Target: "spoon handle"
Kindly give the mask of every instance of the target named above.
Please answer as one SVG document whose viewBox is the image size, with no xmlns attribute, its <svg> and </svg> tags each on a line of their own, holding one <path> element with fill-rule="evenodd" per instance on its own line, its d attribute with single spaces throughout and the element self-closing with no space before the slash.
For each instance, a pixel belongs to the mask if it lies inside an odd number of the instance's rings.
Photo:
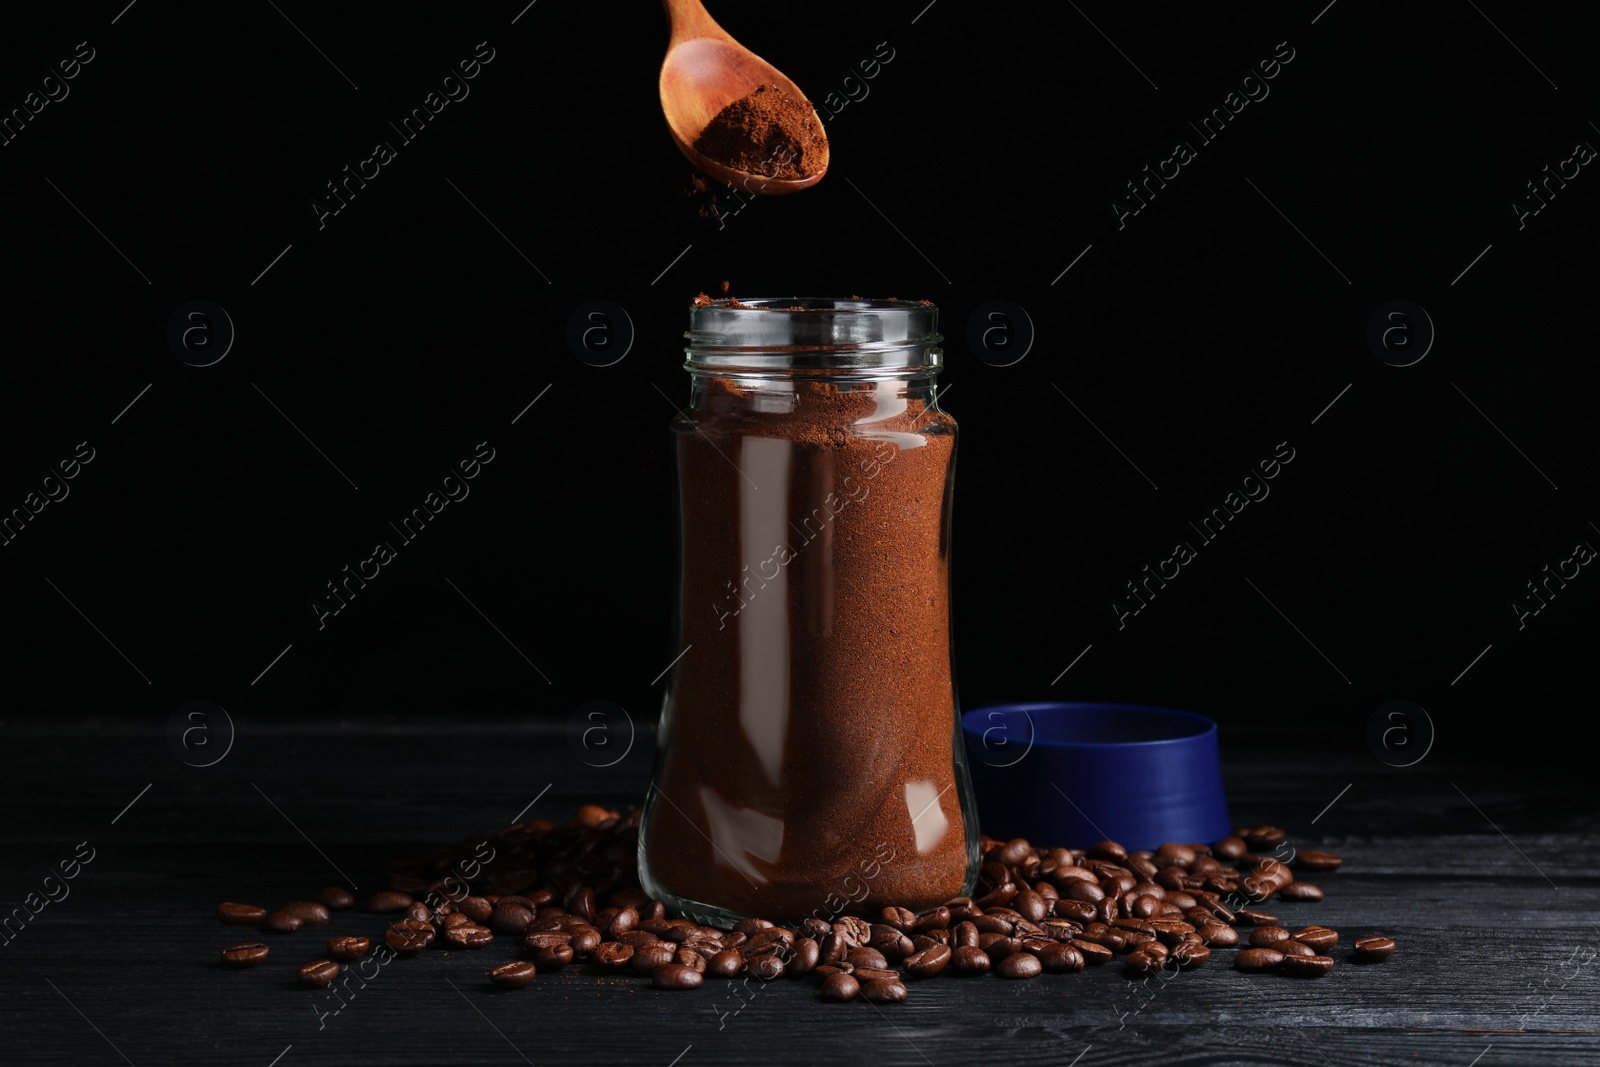
<svg viewBox="0 0 1600 1067">
<path fill-rule="evenodd" d="M 671 34 L 669 46 L 696 38 L 709 37 L 731 40 L 730 36 L 715 21 L 707 11 L 700 0 L 663 0 L 663 6 L 671 24 Z"/>
</svg>

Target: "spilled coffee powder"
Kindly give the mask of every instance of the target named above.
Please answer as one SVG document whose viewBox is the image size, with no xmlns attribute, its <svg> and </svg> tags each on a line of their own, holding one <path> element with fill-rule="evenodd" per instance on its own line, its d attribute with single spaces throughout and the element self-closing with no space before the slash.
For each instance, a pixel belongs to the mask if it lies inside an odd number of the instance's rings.
<svg viewBox="0 0 1600 1067">
<path fill-rule="evenodd" d="M 955 423 L 893 381 L 842 385 L 807 380 L 741 383 L 711 377 L 694 412 L 694 425 L 675 424 L 682 505 L 681 640 L 690 650 L 675 667 L 655 799 L 646 820 L 644 853 L 653 884 L 682 899 L 745 914 L 787 918 L 839 910 L 843 901 L 869 915 L 888 905 L 931 908 L 962 892 L 968 872 L 968 832 L 954 775 L 955 701 L 951 671 L 946 490 L 954 456 Z"/>
<path fill-rule="evenodd" d="M 827 167 L 827 139 L 811 105 L 774 85 L 764 85 L 721 109 L 695 141 L 694 148 L 701 154 L 735 170 L 767 177 L 792 180 L 808 177 Z"/>
</svg>

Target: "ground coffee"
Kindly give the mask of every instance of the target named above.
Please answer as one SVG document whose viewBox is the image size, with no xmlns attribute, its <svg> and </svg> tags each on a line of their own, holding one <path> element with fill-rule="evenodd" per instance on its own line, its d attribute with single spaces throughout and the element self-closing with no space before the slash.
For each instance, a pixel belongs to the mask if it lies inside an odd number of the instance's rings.
<svg viewBox="0 0 1600 1067">
<path fill-rule="evenodd" d="M 735 170 L 765 177 L 792 180 L 806 178 L 827 166 L 827 139 L 810 103 L 774 85 L 763 85 L 720 110 L 693 144 L 695 149 L 702 155 Z"/>
<path fill-rule="evenodd" d="M 661 892 L 739 914 L 795 918 L 896 905 L 920 910 L 960 894 L 968 874 L 968 842 L 954 770 L 955 697 L 951 675 L 947 492 L 955 446 L 954 420 L 909 393 L 903 382 L 833 383 L 802 380 L 742 384 L 710 377 L 689 422 L 676 425 L 683 544 L 680 633 L 687 652 L 676 666 L 664 725 L 667 741 L 646 826 L 645 853 L 650 877 Z"/>
</svg>

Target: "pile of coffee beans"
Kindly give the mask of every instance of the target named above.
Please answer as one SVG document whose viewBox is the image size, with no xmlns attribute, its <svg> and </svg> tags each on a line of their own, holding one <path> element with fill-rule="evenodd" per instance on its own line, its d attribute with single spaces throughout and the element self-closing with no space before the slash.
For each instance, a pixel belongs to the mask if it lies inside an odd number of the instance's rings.
<svg viewBox="0 0 1600 1067">
<path fill-rule="evenodd" d="M 533 820 L 423 856 L 390 860 L 388 887 L 367 899 L 367 912 L 392 917 L 378 949 L 399 957 L 443 949 L 482 950 L 505 939 L 520 947 L 525 957 L 490 968 L 487 979 L 496 988 L 521 989 L 542 973 L 580 964 L 595 973 L 636 975 L 663 990 L 695 989 L 710 979 L 759 979 L 811 975 L 825 1001 L 906 1001 L 909 983 L 940 976 L 993 975 L 1014 981 L 1108 964 L 1121 955 L 1123 969 L 1135 975 L 1200 967 L 1217 951 L 1232 950 L 1237 970 L 1316 978 L 1334 969 L 1338 932 L 1315 924 L 1291 930 L 1261 907 L 1271 901 L 1321 901 L 1324 891 L 1296 874 L 1335 872 L 1343 860 L 1329 851 L 1288 849 L 1283 829 L 1246 826 L 1212 845 L 1168 843 L 1153 851 L 1129 851 L 1109 840 L 1086 850 L 1035 847 L 1025 840 L 984 839 L 976 893 L 919 913 L 888 906 L 875 915 L 814 915 L 789 926 L 750 917 L 725 930 L 673 915 L 639 888 L 635 865 L 639 817 L 586 804 L 568 826 Z M 289 901 L 275 910 L 231 901 L 216 906 L 219 921 L 283 934 L 332 923 L 332 914 L 355 907 L 350 892 L 329 886 L 310 899 Z M 325 988 L 375 944 L 366 936 L 341 935 L 328 940 L 325 955 L 298 966 L 297 981 L 308 988 Z M 222 962 L 229 967 L 253 967 L 268 958 L 268 944 L 249 941 L 222 949 Z M 1396 949 L 1388 937 L 1366 936 L 1353 941 L 1352 960 L 1381 963 Z"/>
</svg>

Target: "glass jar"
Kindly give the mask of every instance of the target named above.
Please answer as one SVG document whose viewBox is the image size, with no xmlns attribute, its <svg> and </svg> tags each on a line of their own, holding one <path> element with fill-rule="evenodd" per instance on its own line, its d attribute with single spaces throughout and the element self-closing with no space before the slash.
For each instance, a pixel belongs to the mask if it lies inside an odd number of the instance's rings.
<svg viewBox="0 0 1600 1067">
<path fill-rule="evenodd" d="M 692 309 L 686 367 L 691 377 L 691 403 L 672 423 L 677 469 L 678 578 L 674 652 L 658 734 L 659 750 L 640 830 L 639 865 L 643 888 L 676 910 L 722 926 L 750 916 L 779 920 L 875 913 L 886 905 L 929 908 L 971 891 L 978 867 L 978 825 L 960 732 L 952 666 L 949 583 L 951 495 L 957 425 L 938 407 L 934 380 L 941 363 L 935 306 L 915 302 L 831 299 L 702 301 Z"/>
</svg>

